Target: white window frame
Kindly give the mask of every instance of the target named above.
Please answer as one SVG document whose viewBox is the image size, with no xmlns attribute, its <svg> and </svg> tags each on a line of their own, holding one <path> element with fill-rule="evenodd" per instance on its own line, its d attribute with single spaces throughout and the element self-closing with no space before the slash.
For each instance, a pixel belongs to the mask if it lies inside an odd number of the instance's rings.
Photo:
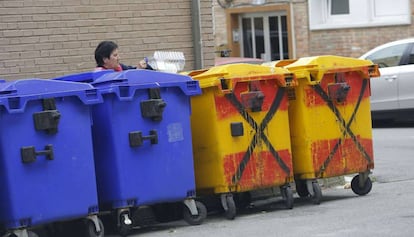
<svg viewBox="0 0 414 237">
<path fill-rule="evenodd" d="M 330 15 L 330 8 L 329 8 L 331 0 L 308 0 L 309 18 L 309 26 L 310 30 L 336 29 L 341 28 L 347 28 L 370 27 L 396 25 L 402 25 L 411 24 L 411 5 L 410 0 L 349 0 L 350 10 L 350 14 L 334 15 Z M 392 7 L 388 7 L 388 4 L 392 4 Z"/>
</svg>

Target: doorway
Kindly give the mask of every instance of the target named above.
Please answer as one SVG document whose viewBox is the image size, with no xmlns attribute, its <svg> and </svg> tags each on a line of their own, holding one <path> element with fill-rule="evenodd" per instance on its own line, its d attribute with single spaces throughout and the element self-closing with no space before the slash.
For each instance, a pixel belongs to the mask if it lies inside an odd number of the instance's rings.
<svg viewBox="0 0 414 237">
<path fill-rule="evenodd" d="M 289 58 L 289 50 L 288 43 L 289 41 L 288 36 L 287 17 L 285 13 L 281 12 L 261 12 L 257 13 L 248 13 L 239 15 L 239 31 L 241 34 L 240 51 L 242 57 L 259 58 L 268 61 L 280 60 Z"/>
</svg>

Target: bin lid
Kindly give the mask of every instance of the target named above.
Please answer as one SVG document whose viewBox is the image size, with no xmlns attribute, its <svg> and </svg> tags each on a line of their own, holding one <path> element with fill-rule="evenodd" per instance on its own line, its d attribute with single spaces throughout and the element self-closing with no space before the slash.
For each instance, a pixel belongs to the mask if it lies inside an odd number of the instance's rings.
<svg viewBox="0 0 414 237">
<path fill-rule="evenodd" d="M 200 87 L 203 88 L 215 86 L 219 85 L 221 83 L 220 79 L 227 79 L 248 80 L 252 80 L 260 78 L 275 78 L 276 74 L 278 76 L 287 77 L 293 77 L 292 73 L 286 69 L 279 67 L 272 67 L 263 65 L 259 65 L 249 64 L 239 63 L 241 64 L 232 64 L 217 66 L 213 67 L 206 71 L 195 75 L 194 74 L 193 78 L 200 81 Z M 285 85 L 287 82 L 280 82 L 280 84 Z"/>
<path fill-rule="evenodd" d="M 53 78 L 53 80 L 65 81 L 82 82 L 91 82 L 95 80 L 105 74 L 110 73 L 115 71 L 113 70 L 98 70 L 100 71 L 95 71 L 83 72 L 74 74 L 70 74 L 59 77 Z"/>
<path fill-rule="evenodd" d="M 345 72 L 354 71 L 361 71 L 367 74 L 367 77 L 379 76 L 379 71 L 377 65 L 373 64 L 373 62 L 369 60 L 357 59 L 358 58 L 347 57 L 328 55 L 320 55 L 322 56 L 306 57 L 300 58 L 296 60 L 283 60 L 274 62 L 274 66 L 281 66 L 287 69 L 295 74 L 297 78 L 307 78 L 311 81 L 319 82 L 322 78 L 325 73 Z M 313 77 L 312 79 L 308 78 L 312 75 Z"/>
<path fill-rule="evenodd" d="M 191 77 L 195 77 L 194 76 L 205 72 L 209 70 L 207 69 L 198 69 L 200 70 L 196 70 L 190 71 L 180 72 L 181 75 L 186 75 Z"/>
<path fill-rule="evenodd" d="M 114 72 L 105 74 L 90 83 L 103 93 L 117 93 L 121 97 L 132 99 L 133 93 L 131 93 L 137 89 L 141 89 L 167 87 L 179 87 L 183 92 L 185 94 L 189 96 L 202 94 L 198 81 L 194 80 L 190 76 L 173 73 L 162 72 L 151 70 L 135 69 L 118 72 Z M 119 87 L 129 86 L 130 90 L 129 95 L 120 95 Z"/>
<path fill-rule="evenodd" d="M 95 88 L 89 84 L 65 81 L 60 81 L 45 79 L 31 78 L 33 79 L 24 79 L 0 83 L 0 106 L 4 106 L 8 112 L 12 113 L 17 112 L 23 112 L 28 101 L 49 98 L 61 97 L 76 96 L 85 104 L 93 104 L 103 102 L 102 97 L 97 92 Z M 9 102 L 14 101 L 14 103 Z"/>
<path fill-rule="evenodd" d="M 268 62 L 263 63 L 260 65 L 275 67 L 283 67 L 292 63 L 298 60 L 296 59 L 287 59 L 285 60 L 279 60 Z"/>
</svg>

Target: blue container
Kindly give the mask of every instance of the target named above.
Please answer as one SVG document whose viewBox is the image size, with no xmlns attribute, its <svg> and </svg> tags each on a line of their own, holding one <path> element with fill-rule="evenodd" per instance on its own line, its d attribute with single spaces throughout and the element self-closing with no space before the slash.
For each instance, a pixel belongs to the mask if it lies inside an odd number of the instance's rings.
<svg viewBox="0 0 414 237">
<path fill-rule="evenodd" d="M 0 197 L 0 225 L 7 229 L 32 226 L 50 222 L 82 217 L 98 213 L 98 203 L 93 154 L 90 105 L 102 102 L 102 98 L 91 85 L 84 83 L 35 79 L 27 79 L 0 83 L 0 189 L 3 193 Z"/>
<path fill-rule="evenodd" d="M 98 78 L 105 74 L 110 73 L 115 71 L 113 70 L 103 70 L 99 71 L 91 71 L 78 73 L 65 75 L 60 77 L 54 78 L 52 79 L 55 80 L 64 81 L 81 82 L 85 82 L 89 83 L 94 81 Z"/>
<path fill-rule="evenodd" d="M 190 101 L 190 96 L 200 94 L 201 90 L 197 81 L 193 81 L 189 76 L 145 70 L 128 70 L 128 71 L 105 74 L 92 83 L 102 95 L 105 103 L 94 106 L 93 111 L 94 124 L 93 129 L 93 135 L 99 202 L 106 208 L 112 209 L 160 203 L 181 201 L 188 197 L 195 197 L 195 186 L 190 119 L 191 112 Z"/>
</svg>

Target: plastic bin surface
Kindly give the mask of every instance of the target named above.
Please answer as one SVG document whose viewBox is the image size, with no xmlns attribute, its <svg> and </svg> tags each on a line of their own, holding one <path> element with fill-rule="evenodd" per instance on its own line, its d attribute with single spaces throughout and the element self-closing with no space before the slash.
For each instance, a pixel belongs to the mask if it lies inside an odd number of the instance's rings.
<svg viewBox="0 0 414 237">
<path fill-rule="evenodd" d="M 2 193 L 0 200 L 0 224 L 7 228 L 25 227 L 49 222 L 84 217 L 90 214 L 98 212 L 98 201 L 96 187 L 91 129 L 91 120 L 89 104 L 94 104 L 102 101 L 90 85 L 78 83 L 36 79 L 28 79 L 10 82 L 0 83 L 0 186 Z"/>
<path fill-rule="evenodd" d="M 129 70 L 127 71 L 107 74 L 96 80 L 93 85 L 103 94 L 104 103 L 94 106 L 93 113 L 94 122 L 93 129 L 95 157 L 98 187 L 100 202 L 105 208 L 118 208 L 156 203 L 171 202 L 195 196 L 195 188 L 190 121 L 191 108 L 189 96 L 199 94 L 201 90 L 197 81 L 193 81 L 189 76 L 145 70 Z"/>
<path fill-rule="evenodd" d="M 292 161 L 288 117 L 288 87 L 295 85 L 295 77 L 285 69 L 246 64 L 233 64 L 214 67 L 204 72 L 191 74 L 195 80 L 199 80 L 203 91 L 202 95 L 192 97 L 192 114 L 191 118 L 192 126 L 195 168 L 197 193 L 209 194 L 214 193 L 240 192 L 263 188 L 280 186 L 289 182 L 293 179 Z"/>
<path fill-rule="evenodd" d="M 105 74 L 114 72 L 114 70 L 102 70 L 100 71 L 94 71 L 84 72 L 72 74 L 65 75 L 58 77 L 52 79 L 55 80 L 64 81 L 83 82 L 89 82 L 89 83 L 94 81 L 98 78 Z"/>
<path fill-rule="evenodd" d="M 302 179 L 309 179 L 338 176 L 367 171 L 374 168 L 372 136 L 372 129 L 370 109 L 370 77 L 374 77 L 379 75 L 378 67 L 370 61 L 344 57 L 332 56 L 322 56 L 302 58 L 296 61 L 277 62 L 275 66 L 284 64 L 287 69 L 296 75 L 299 85 L 295 88 L 296 99 L 290 101 L 289 109 L 293 159 L 295 178 Z"/>
</svg>

